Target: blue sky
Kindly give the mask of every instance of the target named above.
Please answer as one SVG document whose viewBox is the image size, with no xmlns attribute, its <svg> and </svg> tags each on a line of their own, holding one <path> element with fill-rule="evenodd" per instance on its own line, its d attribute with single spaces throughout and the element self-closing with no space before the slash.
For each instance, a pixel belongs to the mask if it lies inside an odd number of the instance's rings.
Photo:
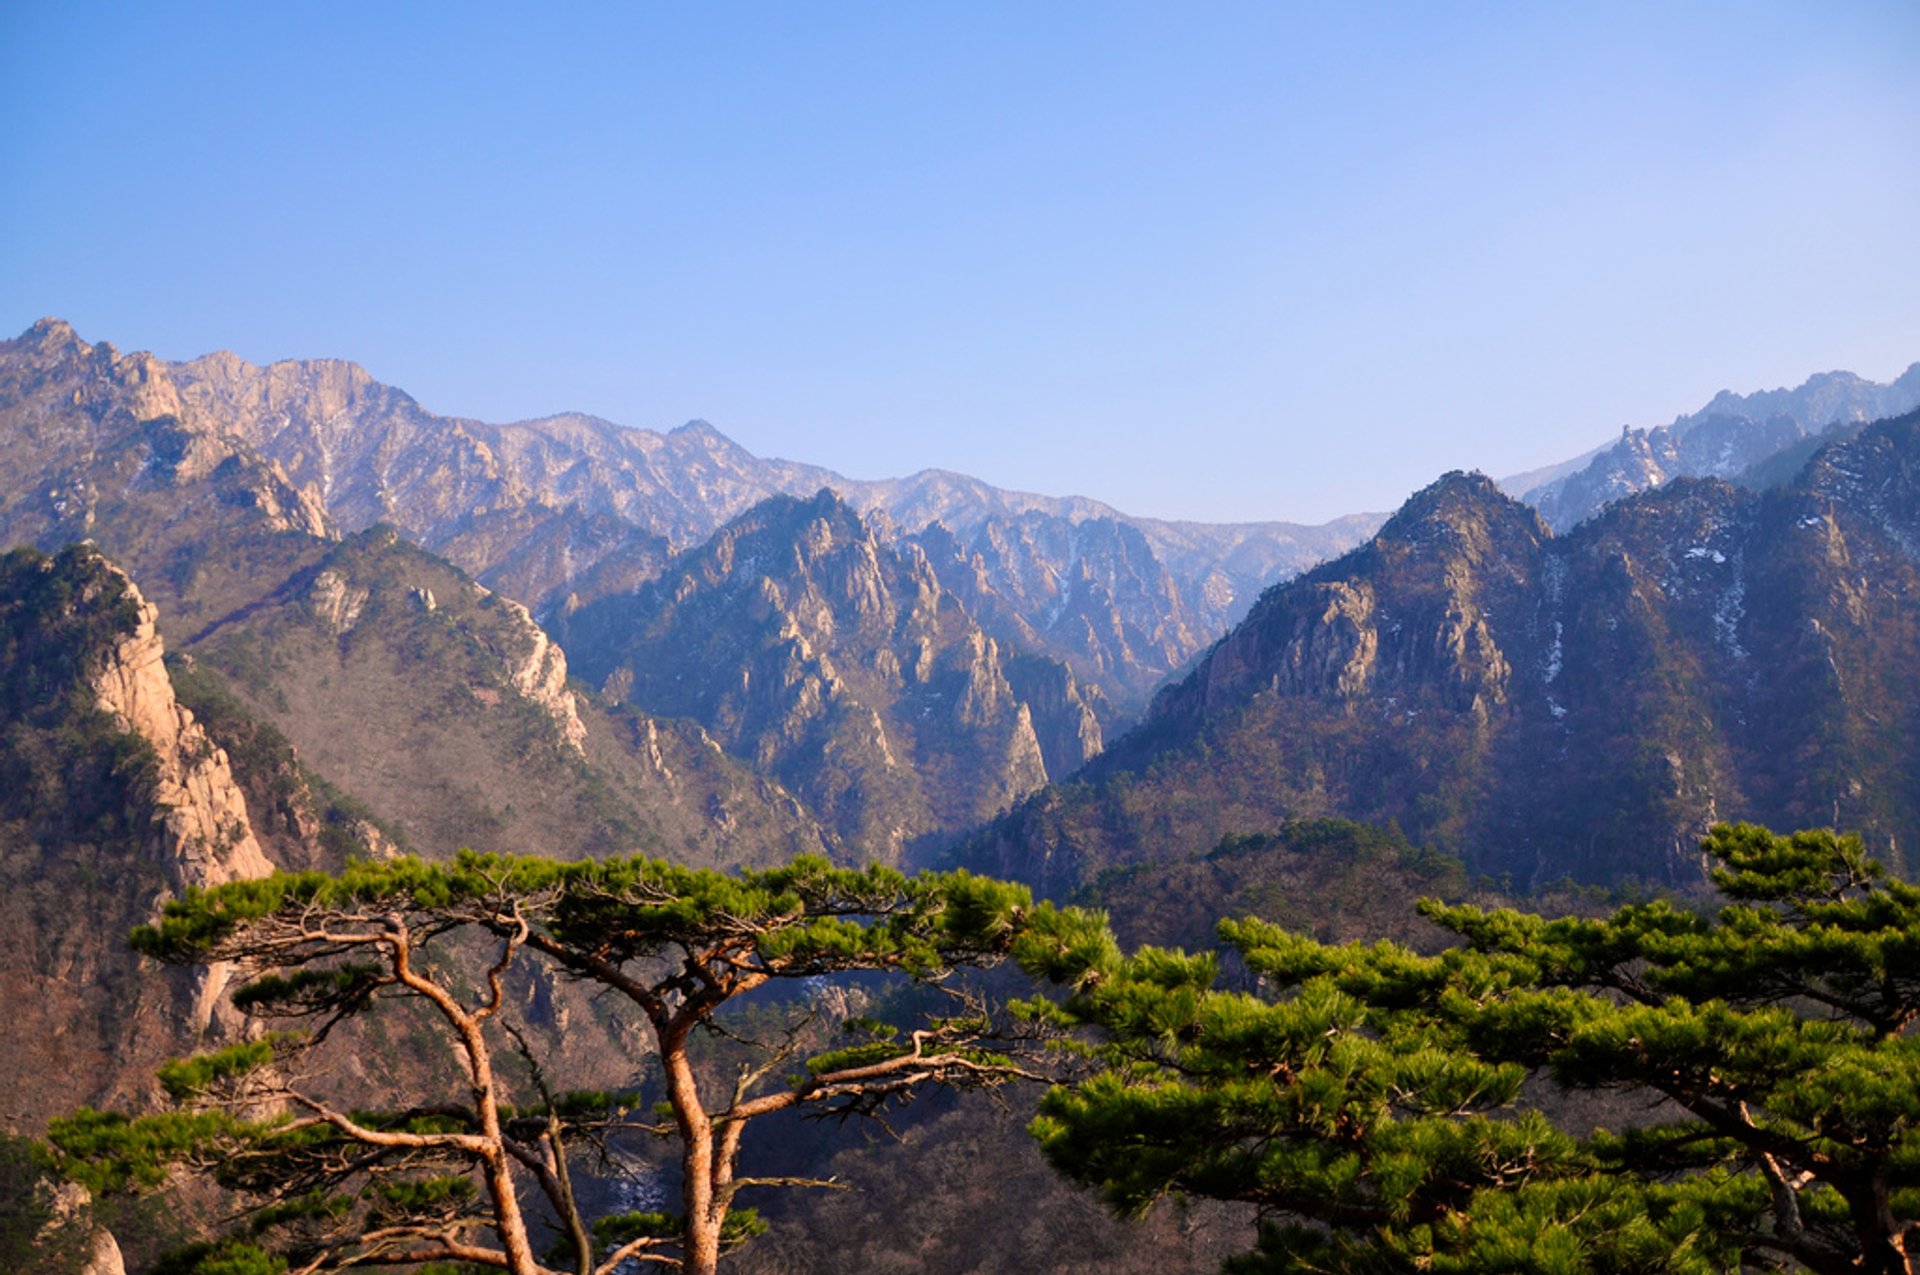
<svg viewBox="0 0 1920 1275">
<path fill-rule="evenodd" d="M 58 313 L 89 337 L 180 358 L 227 347 L 250 359 L 348 356 L 438 411 L 507 420 L 573 408 L 656 429 L 701 416 L 753 449 L 875 478 L 942 466 L 1022 489 L 1095 495 L 1141 515 L 1312 520 L 1387 507 L 1449 467 L 1507 473 L 1571 456 L 1632 424 L 1660 424 L 1723 389 L 1769 388 L 1841 366 L 1884 381 L 1920 357 L 1920 4 L 1128 4 L 569 5 L 558 18 L 527 5 L 4 5 L 0 20 L 0 330 Z"/>
</svg>

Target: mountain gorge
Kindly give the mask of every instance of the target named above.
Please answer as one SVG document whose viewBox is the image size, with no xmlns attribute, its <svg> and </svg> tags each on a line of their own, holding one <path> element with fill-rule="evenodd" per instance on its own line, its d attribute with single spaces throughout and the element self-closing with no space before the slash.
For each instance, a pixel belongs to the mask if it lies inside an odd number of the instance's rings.
<svg viewBox="0 0 1920 1275">
<path fill-rule="evenodd" d="M 1453 474 L 1414 496 L 1368 545 L 1270 591 L 1189 675 L 1159 694 L 1147 719 L 1068 785 L 1048 788 L 962 849 L 967 861 L 1062 889 L 1112 866 L 1199 855 L 1227 836 L 1266 832 L 1290 817 L 1340 816 L 1399 826 L 1415 843 L 1458 853 L 1474 868 L 1531 890 L 1565 876 L 1597 883 L 1636 879 L 1683 886 L 1700 880 L 1694 848 L 1705 826 L 1721 817 L 1853 829 L 1895 863 L 1920 833 L 1920 718 L 1911 692 L 1920 610 L 1920 414 L 1874 425 L 1821 450 L 1791 484 L 1759 494 L 1714 480 L 1682 480 L 1615 504 L 1562 538 L 1479 475 Z"/>
</svg>

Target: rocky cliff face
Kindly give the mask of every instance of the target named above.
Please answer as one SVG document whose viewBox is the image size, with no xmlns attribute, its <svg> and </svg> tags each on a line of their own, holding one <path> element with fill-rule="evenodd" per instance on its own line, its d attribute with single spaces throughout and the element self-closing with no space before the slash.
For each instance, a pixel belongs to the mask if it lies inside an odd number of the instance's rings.
<svg viewBox="0 0 1920 1275">
<path fill-rule="evenodd" d="M 396 563 L 409 560 L 422 581 L 434 581 L 461 603 L 480 602 L 480 609 L 498 612 L 483 624 L 453 622 L 496 662 L 492 678 L 503 680 L 516 696 L 548 717 L 562 744 L 583 756 L 586 729 L 580 717 L 578 697 L 568 687 L 566 655 L 535 622 L 523 606 L 469 581 L 461 581 L 421 556 L 409 554 L 393 532 L 378 530 L 356 540 L 356 547 L 391 555 Z M 353 568 L 367 565 L 363 554 L 347 554 L 318 570 L 305 585 L 306 609 L 337 639 L 346 639 L 359 624 L 377 587 L 395 582 L 381 574 L 363 584 Z M 440 601 L 431 582 L 406 585 L 406 608 L 431 617 L 440 611 Z M 478 686 L 473 691 L 478 702 L 492 707 L 500 702 L 501 690 Z M 472 607 L 460 607 L 452 614 L 472 617 Z"/>
<path fill-rule="evenodd" d="M 1184 584 L 1160 562 L 1138 528 L 1103 517 L 1074 524 L 1036 511 L 1012 518 L 991 516 L 962 537 L 936 521 L 909 538 L 925 556 L 940 582 L 993 632 L 1023 649 L 1048 652 L 1068 663 L 1083 681 L 1100 686 L 1123 712 L 1138 713 L 1153 689 L 1225 627 L 1235 594 L 1231 587 L 1211 597 L 1201 584 Z"/>
<path fill-rule="evenodd" d="M 274 870 L 254 836 L 243 797 L 235 783 L 225 752 L 215 746 L 191 712 L 177 702 L 164 662 L 165 649 L 156 630 L 157 610 L 140 596 L 132 581 L 120 576 L 120 585 L 137 616 L 133 627 L 100 662 L 87 681 L 98 709 L 111 714 L 122 730 L 146 743 L 157 761 L 152 779 L 153 835 L 146 851 L 165 865 L 177 892 L 268 875 Z"/>
<path fill-rule="evenodd" d="M 190 711 L 177 702 L 164 663 L 165 650 L 155 627 L 158 611 L 141 597 L 133 582 L 120 574 L 118 582 L 137 617 L 132 628 L 103 659 L 87 681 L 98 709 L 111 715 L 122 730 L 150 747 L 156 763 L 151 778 L 151 836 L 145 852 L 161 863 L 174 893 L 270 875 L 276 866 L 266 858 L 250 824 L 247 807 L 224 752 L 215 745 Z M 231 966 L 219 964 L 187 972 L 195 988 L 189 1022 L 203 1033 L 225 1007 L 224 995 L 235 974 Z M 222 1024 L 228 1034 L 242 1030 L 237 1016 Z"/>
<path fill-rule="evenodd" d="M 649 712 L 697 720 L 726 747 L 797 791 L 863 854 L 898 861 L 918 839 L 969 825 L 1045 782 L 1051 765 L 1070 771 L 1100 746 L 1097 720 L 1069 670 L 1046 658 L 1014 661 L 943 585 L 917 544 L 889 545 L 849 506 L 824 490 L 807 502 L 780 497 L 756 507 L 635 594 L 593 603 L 555 619 L 557 631 L 587 677 Z"/>
<path fill-rule="evenodd" d="M 1894 417 L 1920 405 L 1920 363 L 1889 384 L 1877 384 L 1847 372 L 1828 372 L 1811 377 L 1799 387 L 1739 395 L 1724 390 L 1696 414 L 1678 417 L 1669 425 L 1646 430 L 1623 429 L 1621 438 L 1579 469 L 1522 492 L 1520 497 L 1535 506 L 1552 527 L 1563 531 L 1593 515 L 1607 504 L 1682 476 L 1733 478 L 1804 440 L 1838 426 Z"/>
<path fill-rule="evenodd" d="M 5 692 L 0 708 L 0 870 L 6 881 L 0 904 L 12 940 L 0 957 L 0 983 L 10 1015 L 10 1048 L 0 1052 L 0 1087 L 10 1098 L 0 1117 L 11 1128 L 32 1128 L 51 1113 L 110 1096 L 128 1099 L 144 1094 L 159 1060 L 237 1028 L 214 1013 L 229 970 L 159 971 L 144 967 L 123 945 L 127 930 L 152 918 L 164 899 L 189 888 L 267 874 L 273 867 L 260 848 L 225 755 L 171 693 L 151 607 L 123 574 L 88 548 L 72 548 L 51 559 L 25 549 L 0 559 L 0 629 Z"/>
<path fill-rule="evenodd" d="M 1513 670 L 1494 636 L 1494 627 L 1520 610 L 1539 570 L 1547 533 L 1532 512 L 1503 497 L 1484 476 L 1455 473 L 1411 498 L 1367 547 L 1261 600 L 1246 622 L 1220 641 L 1194 675 L 1157 698 L 1152 713 L 1159 724 L 1200 721 L 1261 691 L 1340 702 L 1434 694 L 1442 704 L 1483 720 L 1507 701 Z"/>
<path fill-rule="evenodd" d="M 1561 539 L 1478 476 L 1451 475 L 1413 498 L 1366 547 L 1269 592 L 1187 678 L 1162 693 L 1143 727 L 1114 744 L 1072 792 L 1043 792 L 970 846 L 973 861 L 1061 887 L 1107 865 L 1201 852 L 1226 835 L 1261 834 L 1288 817 L 1339 815 L 1398 825 L 1418 842 L 1463 854 L 1474 868 L 1533 887 L 1567 875 L 1590 881 L 1698 882 L 1697 838 L 1713 819 L 1748 818 L 1784 827 L 1838 823 L 1897 863 L 1920 831 L 1920 715 L 1908 691 L 1920 643 L 1920 416 L 1874 425 L 1823 450 L 1792 485 L 1758 495 L 1716 481 L 1684 480 L 1621 502 Z"/>
<path fill-rule="evenodd" d="M 0 490 L 0 529 L 9 541 L 74 538 L 138 513 L 176 515 L 215 500 L 245 511 L 269 528 L 325 536 L 329 531 L 322 506 L 292 486 L 283 471 L 212 420 L 190 412 L 168 365 L 145 352 L 122 356 L 110 344 L 89 345 L 61 320 L 42 320 L 14 341 L 0 342 L 0 421 L 8 438 L 5 478 Z"/>
</svg>

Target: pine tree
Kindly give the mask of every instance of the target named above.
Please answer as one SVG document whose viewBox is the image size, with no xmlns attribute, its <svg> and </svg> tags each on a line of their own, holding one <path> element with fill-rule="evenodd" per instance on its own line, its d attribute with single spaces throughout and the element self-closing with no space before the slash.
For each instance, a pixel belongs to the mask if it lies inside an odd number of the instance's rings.
<svg viewBox="0 0 1920 1275">
<path fill-rule="evenodd" d="M 1393 944 L 1326 946 L 1254 919 L 1221 924 L 1228 960 L 1150 949 L 1126 958 L 1082 935 L 1047 952 L 1039 933 L 1021 940 L 1030 971 L 1070 985 L 1063 1003 L 1030 1007 L 1058 1024 L 1096 1033 L 1097 1073 L 1046 1097 L 1033 1129 L 1052 1164 L 1131 1211 L 1174 1193 L 1250 1202 L 1266 1217 L 1256 1251 L 1230 1265 L 1234 1271 L 1699 1272 L 1751 1269 L 1888 1272 L 1914 1270 L 1920 1230 L 1920 1044 L 1908 1030 L 1920 1012 L 1920 889 L 1890 878 L 1851 838 L 1815 831 L 1784 837 L 1744 824 L 1716 827 L 1705 843 L 1722 905 L 1712 913 L 1660 901 L 1624 907 L 1601 919 L 1546 919 L 1515 910 L 1422 905 L 1460 945 L 1430 957 Z M 1630 1119 L 1620 1130 L 1574 1127 L 1555 1089 L 1616 1095 Z"/>
<path fill-rule="evenodd" d="M 255 1018 L 308 1024 L 168 1065 L 161 1077 L 179 1109 L 136 1119 L 88 1111 L 54 1124 L 49 1136 L 68 1172 L 98 1190 L 157 1184 L 182 1168 L 201 1171 L 251 1208 L 249 1229 L 183 1255 L 179 1269 L 231 1274 L 455 1261 L 527 1275 L 609 1275 L 632 1258 L 705 1275 L 761 1225 L 736 1199 L 746 1189 L 820 1183 L 739 1174 L 742 1135 L 752 1119 L 794 1108 L 865 1114 L 927 1086 L 989 1087 L 1026 1074 L 974 1000 L 903 1035 L 865 1023 L 853 1044 L 805 1057 L 796 1034 L 718 1087 L 696 1070 L 690 1049 L 723 1007 L 775 981 L 881 970 L 939 983 L 959 967 L 992 965 L 1011 948 L 1032 905 L 1025 889 L 961 873 L 906 875 L 884 868 L 839 869 L 816 857 L 736 877 L 641 857 L 571 863 L 466 853 L 448 865 L 405 860 L 224 885 L 169 904 L 161 921 L 134 934 L 139 950 L 174 964 L 238 963 L 250 976 L 233 1000 Z M 658 1117 L 632 1111 L 633 1095 L 554 1093 L 540 1068 L 502 1067 L 508 1054 L 535 1061 L 503 991 L 510 970 L 523 961 L 545 961 L 636 1006 L 662 1070 L 665 1099 Z M 377 1112 L 347 1110 L 308 1071 L 340 1024 L 398 1003 L 420 1008 L 462 1076 L 461 1092 L 405 1096 Z M 600 1135 L 639 1128 L 680 1140 L 682 1211 L 583 1217 L 569 1163 Z M 536 1201 L 562 1228 L 558 1243 L 537 1247 L 530 1223 Z"/>
</svg>

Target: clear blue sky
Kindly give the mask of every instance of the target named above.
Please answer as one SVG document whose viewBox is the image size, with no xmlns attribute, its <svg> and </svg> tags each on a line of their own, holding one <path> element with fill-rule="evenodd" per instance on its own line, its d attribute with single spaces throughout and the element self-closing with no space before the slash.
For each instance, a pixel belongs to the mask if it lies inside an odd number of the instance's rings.
<svg viewBox="0 0 1920 1275">
<path fill-rule="evenodd" d="M 1019 488 L 1095 495 L 1142 515 L 1313 520 L 1392 505 L 1448 467 L 1508 472 L 1568 457 L 1632 424 L 1662 423 L 1725 388 L 1770 388 L 1836 366 L 1886 380 L 1920 357 L 1920 3 L 1311 5 L 1047 3 L 624 4 L 603 6 L 319 4 L 0 5 L 0 330 L 58 313 L 90 337 L 181 359 L 224 346 L 250 358 L 348 356 L 438 411 L 507 420 L 572 408 L 655 429 L 702 416 L 751 448 L 877 478 L 939 465 Z"/>
</svg>

